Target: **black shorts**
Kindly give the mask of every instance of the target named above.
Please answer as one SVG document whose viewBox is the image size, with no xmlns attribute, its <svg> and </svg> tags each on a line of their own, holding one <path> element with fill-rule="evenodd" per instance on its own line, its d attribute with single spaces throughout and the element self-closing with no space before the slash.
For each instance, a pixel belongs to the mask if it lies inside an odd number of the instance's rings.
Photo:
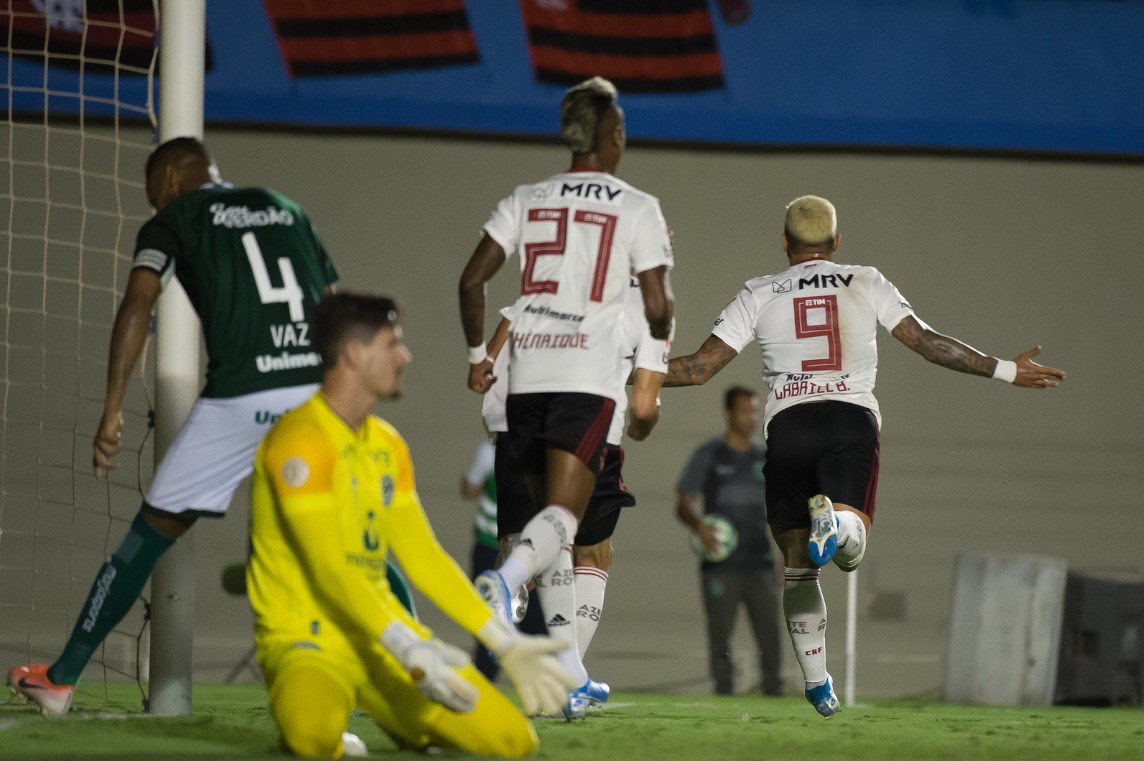
<svg viewBox="0 0 1144 761">
<path fill-rule="evenodd" d="M 636 499 L 623 482 L 622 469 L 624 454 L 620 446 L 606 445 L 604 469 L 597 478 L 596 486 L 583 519 L 580 523 L 574 542 L 581 546 L 591 546 L 612 537 L 622 508 L 636 505 Z M 498 539 L 522 532 L 525 525 L 539 510 L 523 479 L 513 476 L 505 459 L 501 455 L 501 446 L 508 434 L 498 432 L 495 466 L 498 512 Z"/>
<path fill-rule="evenodd" d="M 508 432 L 496 432 L 494 471 L 496 487 L 497 515 L 497 530 L 498 540 L 513 534 L 519 534 L 527 522 L 537 512 L 536 503 L 525 481 L 515 469 L 515 464 L 509 453 Z"/>
<path fill-rule="evenodd" d="M 535 393 L 531 394 L 509 394 L 505 410 L 510 431 L 498 434 L 494 469 L 498 496 L 498 537 L 520 532 L 528 521 L 546 506 L 546 495 L 532 493 L 542 483 L 547 465 L 547 449 L 554 448 L 572 453 L 598 478 L 605 465 L 606 438 L 615 408 L 615 401 L 609 398 L 585 393 Z"/>
<path fill-rule="evenodd" d="M 868 408 L 836 400 L 798 404 L 780 412 L 769 422 L 765 473 L 768 522 L 774 532 L 809 527 L 808 499 L 817 494 L 824 494 L 835 502 L 848 505 L 873 518 L 879 467 L 879 432 L 876 418 Z"/>
<path fill-rule="evenodd" d="M 623 483 L 622 472 L 624 453 L 621 447 L 610 444 L 606 446 L 604 467 L 597 478 L 596 485 L 583 519 L 580 523 L 574 542 L 579 546 L 592 546 L 610 538 L 613 534 L 619 518 L 621 508 L 633 506 L 637 503 L 634 496 Z"/>
</svg>

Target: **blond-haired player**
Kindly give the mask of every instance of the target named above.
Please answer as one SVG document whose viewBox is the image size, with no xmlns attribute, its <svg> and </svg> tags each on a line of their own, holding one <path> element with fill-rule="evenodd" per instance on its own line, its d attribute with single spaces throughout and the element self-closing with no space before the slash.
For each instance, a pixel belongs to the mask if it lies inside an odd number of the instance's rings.
<svg viewBox="0 0 1144 761">
<path fill-rule="evenodd" d="M 416 588 L 495 653 L 519 691 L 526 712 L 559 710 L 574 682 L 551 654 L 564 645 L 547 638 L 520 635 L 490 611 L 461 569 L 437 542 L 417 495 L 408 447 L 395 428 L 369 412 L 376 401 L 397 398 L 402 390 L 402 372 L 412 358 L 403 341 L 393 300 L 345 292 L 322 300 L 315 315 L 315 347 L 322 358 L 324 373 L 320 391 L 300 407 L 283 416 L 263 441 L 256 458 L 252 495 L 251 556 L 248 566 L 248 589 L 255 616 L 256 642 L 274 716 L 286 747 L 297 756 L 339 758 L 348 715 L 357 706 L 370 715 L 403 748 L 453 747 L 477 754 L 514 757 L 533 752 L 538 741 L 527 717 L 472 667 L 463 651 L 436 640 L 393 596 L 385 580 L 386 558 L 391 550 Z"/>
<path fill-rule="evenodd" d="M 840 245 L 835 208 L 827 199 L 804 195 L 788 204 L 781 241 L 790 266 L 779 273 L 750 280 L 716 319 L 711 334 L 696 353 L 670 360 L 666 386 L 705 384 L 753 340 L 762 348 L 763 378 L 769 386 L 763 424 L 768 446 L 765 470 L 768 522 L 785 560 L 784 612 L 791 640 L 806 683 L 806 698 L 827 719 L 840 709 L 826 665 L 826 606 L 819 584 L 819 567 L 831 561 L 847 572 L 856 569 L 863 556 L 874 512 L 879 463 L 880 416 L 873 392 L 877 367 L 877 329 L 879 325 L 927 360 L 953 370 L 993 378 L 1025 388 L 1057 387 L 1065 372 L 1033 362 L 1039 346 L 1007 361 L 983 354 L 955 338 L 937 333 L 916 317 L 910 304 L 875 267 L 837 264 L 832 260 Z"/>
</svg>

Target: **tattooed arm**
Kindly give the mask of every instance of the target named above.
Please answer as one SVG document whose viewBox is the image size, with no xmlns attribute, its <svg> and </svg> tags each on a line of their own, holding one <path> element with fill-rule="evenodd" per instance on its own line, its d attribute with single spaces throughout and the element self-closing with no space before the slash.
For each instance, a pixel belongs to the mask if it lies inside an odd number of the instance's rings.
<svg viewBox="0 0 1144 761">
<path fill-rule="evenodd" d="M 930 362 L 961 372 L 987 377 L 992 377 L 998 365 L 999 359 L 984 354 L 955 338 L 938 333 L 921 323 L 914 316 L 907 316 L 894 327 L 891 334 L 906 346 Z M 1041 351 L 1039 346 L 1018 355 L 1015 359 L 1016 369 L 1015 385 L 1028 388 L 1056 387 L 1065 376 L 1064 371 L 1038 364 L 1031 359 Z"/>
<path fill-rule="evenodd" d="M 733 359 L 737 356 L 737 352 L 716 335 L 710 335 L 696 352 L 690 355 L 674 358 L 669 361 L 667 374 L 663 384 L 666 387 L 677 386 L 702 385 L 712 378 Z"/>
</svg>

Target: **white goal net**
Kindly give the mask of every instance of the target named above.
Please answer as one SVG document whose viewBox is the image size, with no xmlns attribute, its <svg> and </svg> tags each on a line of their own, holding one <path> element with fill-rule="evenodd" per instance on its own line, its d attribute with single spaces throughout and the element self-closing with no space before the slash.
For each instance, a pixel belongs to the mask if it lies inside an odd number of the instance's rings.
<svg viewBox="0 0 1144 761">
<path fill-rule="evenodd" d="M 150 475 L 150 404 L 143 384 L 133 383 L 125 408 L 125 449 L 111 478 L 97 482 L 91 474 L 91 440 L 101 412 L 109 337 L 121 286 L 125 285 L 135 231 L 150 212 L 143 191 L 143 166 L 151 147 L 156 7 L 151 0 L 7 0 L 0 13 L 4 74 L 2 89 L 6 114 L 0 128 L 0 530 L 0 667 L 52 661 L 60 652 L 100 565 L 125 533 L 140 504 L 140 486 Z M 144 606 L 138 605 L 96 655 L 79 693 L 100 694 L 107 678 L 137 678 Z"/>
</svg>

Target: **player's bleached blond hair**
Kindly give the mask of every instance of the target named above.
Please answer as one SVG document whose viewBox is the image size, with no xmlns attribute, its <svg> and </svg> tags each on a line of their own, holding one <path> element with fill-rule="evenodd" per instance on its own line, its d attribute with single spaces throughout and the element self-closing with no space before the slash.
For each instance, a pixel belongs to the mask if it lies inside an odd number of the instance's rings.
<svg viewBox="0 0 1144 761">
<path fill-rule="evenodd" d="M 617 104 L 618 91 L 610 81 L 600 76 L 596 76 L 567 89 L 561 104 L 561 129 L 564 142 L 574 154 L 585 154 L 594 152 L 598 146 L 600 123 L 606 113 Z"/>
<path fill-rule="evenodd" d="M 811 195 L 806 195 L 795 199 L 787 205 L 784 226 L 784 230 L 789 240 L 806 245 L 829 243 L 837 236 L 837 217 L 835 207 L 826 199 Z"/>
</svg>

